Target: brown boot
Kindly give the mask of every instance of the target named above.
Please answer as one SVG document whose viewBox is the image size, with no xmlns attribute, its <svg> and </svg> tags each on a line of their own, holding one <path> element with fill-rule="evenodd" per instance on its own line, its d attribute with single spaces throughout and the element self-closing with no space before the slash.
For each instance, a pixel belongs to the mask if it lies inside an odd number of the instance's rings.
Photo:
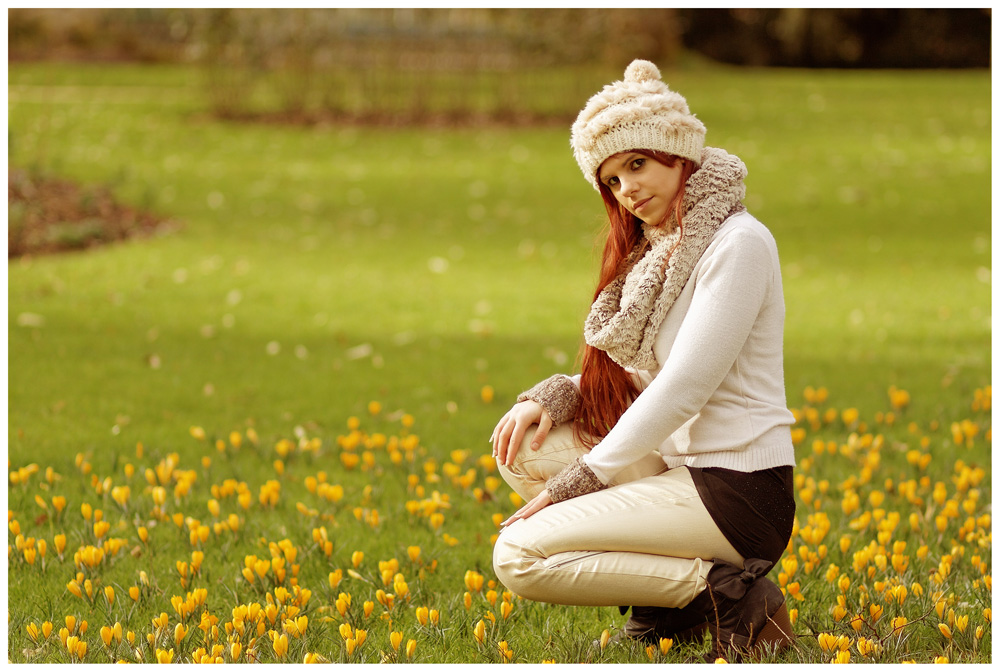
<svg viewBox="0 0 1000 672">
<path fill-rule="evenodd" d="M 696 610 L 684 608 L 649 607 L 633 606 L 631 615 L 624 625 L 622 631 L 626 636 L 648 643 L 658 644 L 660 639 L 669 638 L 676 643 L 688 643 L 702 640 L 708 629 L 708 624 L 705 615 Z"/>
<path fill-rule="evenodd" d="M 707 578 L 708 586 L 689 606 L 702 611 L 707 617 L 709 629 L 713 637 L 713 656 L 737 662 L 744 656 L 756 657 L 768 651 L 779 650 L 791 645 L 794 639 L 784 597 L 779 588 L 765 576 L 774 563 L 758 559 L 747 559 L 742 569 L 723 561 L 716 561 Z"/>
</svg>

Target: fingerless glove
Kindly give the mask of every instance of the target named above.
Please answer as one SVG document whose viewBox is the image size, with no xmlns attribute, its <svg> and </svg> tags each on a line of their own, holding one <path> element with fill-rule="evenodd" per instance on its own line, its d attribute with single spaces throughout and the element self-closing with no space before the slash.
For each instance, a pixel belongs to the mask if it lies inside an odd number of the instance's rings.
<svg viewBox="0 0 1000 672">
<path fill-rule="evenodd" d="M 553 503 L 558 502 L 605 489 L 606 487 L 580 457 L 575 460 L 546 482 L 546 488 Z"/>
<path fill-rule="evenodd" d="M 518 396 L 517 401 L 531 400 L 537 402 L 549 415 L 555 427 L 573 419 L 581 402 L 581 396 L 577 387 L 573 381 L 565 375 L 557 374 L 542 381 Z"/>
</svg>

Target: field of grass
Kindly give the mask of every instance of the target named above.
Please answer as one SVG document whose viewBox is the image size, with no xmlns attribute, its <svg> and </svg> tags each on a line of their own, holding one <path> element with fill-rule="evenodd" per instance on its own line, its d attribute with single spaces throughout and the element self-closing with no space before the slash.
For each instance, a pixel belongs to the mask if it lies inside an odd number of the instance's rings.
<svg viewBox="0 0 1000 672">
<path fill-rule="evenodd" d="M 176 233 L 87 252 L 14 260 L 8 266 L 8 654 L 11 661 L 301 660 L 313 654 L 342 662 L 682 662 L 696 658 L 705 646 L 591 648 L 591 641 L 623 621 L 615 607 L 583 609 L 527 602 L 495 585 L 490 556 L 497 523 L 518 506 L 485 457 L 491 428 L 519 391 L 556 371 L 572 371 L 594 278 L 601 205 L 571 159 L 567 129 L 306 129 L 217 123 L 207 115 L 197 71 L 174 67 L 15 65 L 8 70 L 10 165 L 112 186 L 120 199 L 175 219 Z M 991 114 L 989 72 L 922 73 L 763 71 L 694 66 L 665 74 L 709 128 L 708 143 L 740 154 L 749 167 L 747 205 L 778 239 L 786 291 L 786 378 L 789 404 L 798 415 L 797 526 L 786 559 L 773 571 L 797 611 L 798 646 L 774 658 L 786 662 L 991 661 Z"/>
</svg>

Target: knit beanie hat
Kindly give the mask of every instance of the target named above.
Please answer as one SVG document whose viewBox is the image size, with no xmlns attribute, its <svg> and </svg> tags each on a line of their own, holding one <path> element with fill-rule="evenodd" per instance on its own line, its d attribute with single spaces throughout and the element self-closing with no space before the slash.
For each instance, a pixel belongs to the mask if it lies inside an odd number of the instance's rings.
<svg viewBox="0 0 1000 672">
<path fill-rule="evenodd" d="M 607 158 L 621 152 L 637 149 L 658 150 L 690 160 L 699 166 L 706 129 L 703 123 L 691 114 L 684 97 L 669 88 L 663 81 L 656 65 L 646 60 L 634 60 L 626 69 L 623 81 L 616 81 L 606 86 L 589 100 L 572 127 L 571 144 L 575 158 L 588 181 L 597 189 L 597 170 Z"/>
</svg>

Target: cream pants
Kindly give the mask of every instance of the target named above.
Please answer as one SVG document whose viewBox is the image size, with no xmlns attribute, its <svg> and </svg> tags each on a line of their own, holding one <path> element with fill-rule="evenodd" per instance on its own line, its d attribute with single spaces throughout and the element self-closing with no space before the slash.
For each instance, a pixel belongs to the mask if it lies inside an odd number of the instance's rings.
<svg viewBox="0 0 1000 672">
<path fill-rule="evenodd" d="M 667 469 L 658 453 L 653 453 L 616 476 L 607 489 L 550 505 L 526 519 L 515 522 L 501 532 L 494 548 L 494 569 L 501 582 L 514 593 L 531 600 L 570 605 L 614 606 L 621 605 L 683 607 L 704 590 L 714 557 L 741 566 L 744 560 L 725 538 L 702 503 L 687 467 Z M 570 424 L 554 428 L 536 452 L 529 447 L 533 429 L 528 431 L 511 467 L 499 466 L 503 478 L 526 501 L 545 489 L 545 481 L 588 450 L 574 441 Z"/>
</svg>

